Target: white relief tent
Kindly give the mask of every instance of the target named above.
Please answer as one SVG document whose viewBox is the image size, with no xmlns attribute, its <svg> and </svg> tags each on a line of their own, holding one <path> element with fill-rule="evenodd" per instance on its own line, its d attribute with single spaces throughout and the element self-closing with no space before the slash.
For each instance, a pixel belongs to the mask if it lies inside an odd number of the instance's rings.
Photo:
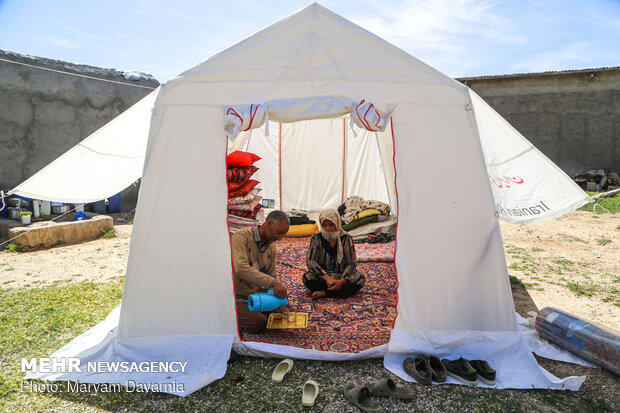
<svg viewBox="0 0 620 413">
<path fill-rule="evenodd" d="M 374 35 L 315 3 L 277 22 L 162 85 L 154 106 L 131 245 L 122 304 L 107 319 L 54 353 L 54 357 L 80 357 L 84 364 L 90 361 L 188 361 L 187 370 L 175 374 L 88 372 L 56 373 L 32 372 L 27 376 L 51 380 L 74 380 L 87 383 L 126 383 L 127 379 L 161 385 L 162 391 L 184 396 L 224 376 L 231 348 L 243 353 L 267 356 L 335 360 L 384 356 L 385 367 L 408 381 L 400 365 L 406 354 L 422 352 L 447 357 L 484 358 L 497 369 L 499 388 L 578 389 L 584 378 L 558 379 L 539 367 L 518 330 L 497 216 L 513 222 L 531 222 L 558 216 L 589 202 L 587 195 L 468 88 Z M 319 209 L 338 206 L 344 197 L 364 190 L 363 163 L 382 174 L 371 174 L 369 195 L 375 194 L 390 202 L 398 212 L 396 266 L 398 281 L 397 315 L 389 344 L 360 353 L 321 352 L 280 345 L 241 341 L 237 326 L 227 219 L 226 154 L 230 148 L 250 148 L 263 156 L 260 173 L 266 189 L 285 208 Z M 171 188 L 179 205 L 201 205 L 208 213 L 194 214 L 192 220 L 180 221 L 168 209 Z M 356 140 L 374 154 L 361 156 L 352 142 Z M 429 182 L 434 188 L 430 197 L 423 192 Z"/>
</svg>

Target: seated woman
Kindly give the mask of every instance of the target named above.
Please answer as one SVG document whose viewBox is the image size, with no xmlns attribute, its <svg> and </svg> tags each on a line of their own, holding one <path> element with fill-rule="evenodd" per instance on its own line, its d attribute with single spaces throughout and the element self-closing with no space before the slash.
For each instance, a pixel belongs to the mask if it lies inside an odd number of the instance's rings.
<svg viewBox="0 0 620 413">
<path fill-rule="evenodd" d="M 325 297 L 346 298 L 356 293 L 365 283 L 365 276 L 358 272 L 356 268 L 356 256 L 352 237 L 341 229 L 341 218 L 336 210 L 327 210 L 320 213 L 319 221 L 322 232 L 314 234 L 311 240 L 306 261 L 308 271 L 303 275 L 302 280 L 304 284 L 312 293 L 313 300 Z"/>
</svg>

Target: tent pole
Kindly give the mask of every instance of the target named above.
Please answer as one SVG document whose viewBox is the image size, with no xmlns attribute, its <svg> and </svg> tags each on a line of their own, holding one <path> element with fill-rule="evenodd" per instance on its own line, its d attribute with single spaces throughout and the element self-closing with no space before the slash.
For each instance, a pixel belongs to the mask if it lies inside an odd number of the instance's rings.
<svg viewBox="0 0 620 413">
<path fill-rule="evenodd" d="M 344 118 L 342 119 L 343 123 L 343 162 L 342 183 L 341 204 L 344 203 L 346 190 L 346 168 L 347 142 L 346 119 Z"/>
<path fill-rule="evenodd" d="M 279 122 L 279 202 L 280 210 L 283 210 L 282 199 L 282 124 L 283 123 Z"/>
</svg>

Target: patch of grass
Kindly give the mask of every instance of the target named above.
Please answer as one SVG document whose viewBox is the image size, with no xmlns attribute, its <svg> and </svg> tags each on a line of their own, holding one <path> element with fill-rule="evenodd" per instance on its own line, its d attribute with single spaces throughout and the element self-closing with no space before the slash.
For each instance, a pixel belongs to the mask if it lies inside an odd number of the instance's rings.
<svg viewBox="0 0 620 413">
<path fill-rule="evenodd" d="M 6 252 L 15 253 L 20 253 L 26 251 L 17 243 L 11 243 L 6 246 L 5 249 Z"/>
<path fill-rule="evenodd" d="M 564 266 L 572 266 L 573 264 L 573 262 L 567 259 L 562 258 L 560 259 L 553 260 L 554 263 Z"/>
<path fill-rule="evenodd" d="M 588 241 L 578 237 L 574 236 L 568 236 L 568 241 L 571 242 L 578 242 L 586 244 L 588 244 Z"/>
<path fill-rule="evenodd" d="M 535 247 L 534 247 L 530 250 L 533 252 L 544 252 L 545 250 L 541 248 Z"/>
<path fill-rule="evenodd" d="M 612 242 L 610 239 L 600 238 L 602 239 L 597 239 L 597 243 L 600 245 L 606 245 Z"/>
<path fill-rule="evenodd" d="M 616 194 L 616 195 L 612 197 L 602 198 L 598 199 L 598 204 L 612 213 L 620 212 L 620 194 Z M 581 210 L 588 211 L 592 212 L 594 204 L 593 203 L 589 203 L 578 209 Z M 597 192 L 586 192 L 591 196 L 598 194 Z M 597 207 L 596 210 L 599 213 L 604 211 Z"/>
<path fill-rule="evenodd" d="M 116 236 L 115 229 L 106 230 L 102 229 L 100 232 L 99 238 L 115 238 Z"/>
<path fill-rule="evenodd" d="M 592 282 L 586 284 L 582 284 L 578 282 L 568 281 L 566 284 L 569 290 L 579 296 L 583 295 L 584 296 L 590 297 L 596 293 L 598 289 L 597 285 Z"/>
<path fill-rule="evenodd" d="M 8 290 L 0 290 L 0 325 L 3 329 L 0 338 L 0 411 L 24 411 L 22 405 L 27 405 L 29 411 L 42 409 L 42 407 L 55 401 L 47 395 L 39 396 L 33 393 L 21 393 L 19 385 L 23 376 L 20 370 L 19 360 L 23 357 L 46 357 L 64 345 L 73 338 L 103 319 L 121 300 L 123 285 L 123 279 L 106 284 L 99 284 L 88 282 L 43 288 Z M 66 407 L 57 406 L 55 411 L 67 411 Z"/>
</svg>

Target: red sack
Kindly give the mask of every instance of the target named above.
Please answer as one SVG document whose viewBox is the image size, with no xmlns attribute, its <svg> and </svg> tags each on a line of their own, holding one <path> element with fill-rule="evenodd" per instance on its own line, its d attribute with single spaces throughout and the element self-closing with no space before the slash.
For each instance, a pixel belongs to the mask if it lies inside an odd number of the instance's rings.
<svg viewBox="0 0 620 413">
<path fill-rule="evenodd" d="M 254 165 L 252 164 L 262 158 L 257 155 L 252 153 L 240 151 L 236 151 L 229 154 L 226 158 L 226 162 L 227 166 L 232 167 L 248 167 Z"/>
<path fill-rule="evenodd" d="M 249 167 L 229 167 L 227 170 L 227 178 L 228 182 L 244 182 L 250 179 L 250 177 L 259 169 L 253 165 Z"/>
<path fill-rule="evenodd" d="M 257 185 L 259 184 L 259 182 L 255 180 L 249 180 L 241 184 L 241 186 L 237 189 L 229 192 L 228 199 L 236 197 L 243 196 L 244 196 Z"/>
</svg>

